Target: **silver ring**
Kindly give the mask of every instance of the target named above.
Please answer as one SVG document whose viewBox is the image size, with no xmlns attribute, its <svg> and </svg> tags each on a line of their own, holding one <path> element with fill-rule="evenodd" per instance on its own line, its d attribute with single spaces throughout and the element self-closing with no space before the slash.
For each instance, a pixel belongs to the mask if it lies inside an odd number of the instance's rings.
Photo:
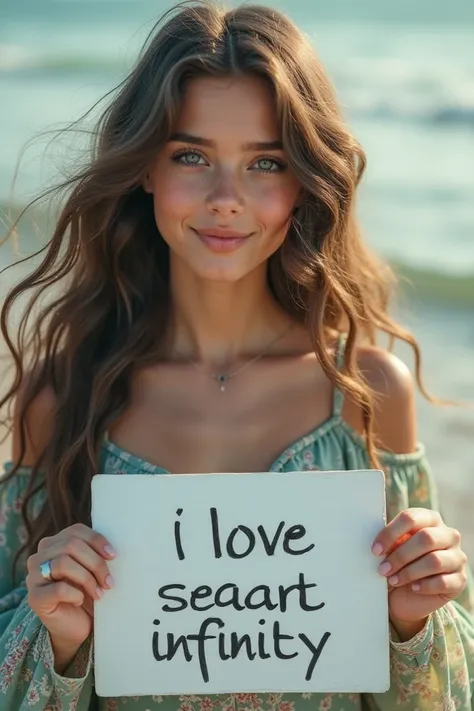
<svg viewBox="0 0 474 711">
<path fill-rule="evenodd" d="M 54 582 L 54 579 L 52 575 L 51 566 L 51 560 L 47 560 L 47 561 L 41 564 L 40 567 L 40 573 L 43 579 L 47 581 L 48 582 Z"/>
</svg>

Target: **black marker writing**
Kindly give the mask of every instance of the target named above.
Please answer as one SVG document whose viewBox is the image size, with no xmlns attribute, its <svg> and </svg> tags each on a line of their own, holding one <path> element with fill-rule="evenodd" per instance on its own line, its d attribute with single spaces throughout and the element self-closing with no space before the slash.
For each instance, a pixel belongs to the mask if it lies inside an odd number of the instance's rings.
<svg viewBox="0 0 474 711">
<path fill-rule="evenodd" d="M 173 633 L 167 633 L 167 651 L 165 655 L 160 655 L 158 648 L 159 632 L 154 632 L 152 642 L 153 655 L 157 661 L 172 660 L 178 651 L 179 647 L 182 646 L 184 658 L 188 662 L 192 661 L 192 655 L 189 650 L 187 638 L 183 635 L 179 636 L 175 642 Z M 154 620 L 154 625 L 159 625 L 161 620 Z"/>
<path fill-rule="evenodd" d="M 219 618 L 207 618 L 202 623 L 198 635 L 188 635 L 188 639 L 197 642 L 199 663 L 201 672 L 204 682 L 209 682 L 209 677 L 206 653 L 206 641 L 216 639 L 216 635 L 207 635 L 206 632 L 208 627 L 212 624 L 216 624 L 220 628 L 224 627 L 224 622 Z"/>
<path fill-rule="evenodd" d="M 257 531 L 258 531 L 265 549 L 266 554 L 269 556 L 273 556 L 275 553 L 277 545 L 283 529 L 285 525 L 285 521 L 281 521 L 276 531 L 272 541 L 270 541 L 267 535 L 265 528 L 261 525 L 258 526 Z"/>
<path fill-rule="evenodd" d="M 240 525 L 232 530 L 227 540 L 226 547 L 227 553 L 230 558 L 237 559 L 246 557 L 254 550 L 256 541 L 255 535 L 250 528 L 244 525 Z M 243 533 L 247 538 L 247 548 L 239 553 L 235 550 L 234 541 L 239 532 Z"/>
<path fill-rule="evenodd" d="M 217 512 L 216 508 L 212 507 L 210 510 L 211 520 L 212 534 L 214 549 L 214 553 L 216 560 L 222 557 L 221 545 L 220 544 L 219 526 Z"/>
<path fill-rule="evenodd" d="M 275 555 L 278 545 L 283 537 L 281 544 L 284 553 L 293 556 L 303 555 L 314 549 L 315 544 L 311 543 L 304 548 L 296 549 L 292 546 L 293 542 L 303 539 L 307 533 L 305 526 L 301 524 L 291 525 L 284 531 L 286 525 L 285 521 L 280 521 L 273 535 L 269 535 L 267 531 L 263 525 L 258 525 L 255 532 L 248 526 L 240 524 L 233 528 L 228 535 L 222 537 L 228 557 L 232 559 L 238 559 L 245 558 L 253 552 L 257 544 L 261 542 L 266 555 L 270 557 Z M 214 550 L 214 557 L 218 559 L 222 558 L 222 544 L 218 510 L 212 506 L 210 513 L 212 538 Z"/>
<path fill-rule="evenodd" d="M 290 547 L 290 540 L 298 540 L 302 538 L 306 535 L 306 528 L 302 524 L 298 524 L 290 527 L 285 533 L 283 544 L 283 550 L 287 553 L 291 555 L 302 555 L 307 553 L 315 547 L 314 543 L 312 543 L 304 549 L 298 550 L 292 550 Z"/>
<path fill-rule="evenodd" d="M 181 538 L 180 528 L 181 524 L 180 521 L 175 521 L 174 528 L 174 534 L 176 549 L 178 556 L 179 560 L 183 560 L 185 557 L 182 545 Z M 179 508 L 176 513 L 179 517 L 183 513 L 183 509 Z"/>
<path fill-rule="evenodd" d="M 313 656 L 308 667 L 307 672 L 305 677 L 306 681 L 311 680 L 312 676 L 315 666 L 326 643 L 331 636 L 331 632 L 326 632 L 321 639 L 319 644 L 317 648 L 315 648 L 311 641 L 305 634 L 301 633 L 298 636 L 304 643 L 312 653 Z"/>
<path fill-rule="evenodd" d="M 265 651 L 265 632 L 258 632 L 258 652 L 261 659 L 267 659 L 272 656 Z M 265 620 L 260 618 L 259 623 L 261 625 L 265 625 Z"/>
<path fill-rule="evenodd" d="M 264 609 L 271 611 L 277 609 L 281 612 L 288 612 L 288 599 L 292 593 L 298 593 L 299 607 L 306 612 L 311 612 L 319 610 L 326 606 L 324 601 L 312 605 L 308 600 L 308 590 L 317 588 L 317 583 L 305 582 L 305 573 L 299 573 L 298 583 L 286 586 L 280 584 L 277 590 L 272 590 L 270 586 L 263 584 L 259 584 L 252 588 L 245 594 L 239 589 L 237 584 L 232 582 L 224 583 L 214 591 L 209 585 L 200 585 L 188 591 L 185 585 L 177 583 L 163 586 L 158 590 L 158 598 L 167 602 L 160 608 L 165 612 L 179 612 L 189 607 L 195 611 L 200 612 L 207 611 L 213 607 L 223 608 L 230 607 L 237 611 Z M 203 600 L 207 600 L 204 605 Z"/>
<path fill-rule="evenodd" d="M 280 631 L 280 623 L 276 621 L 273 626 L 273 635 L 275 654 L 277 658 L 282 659 L 291 659 L 298 656 L 298 652 L 294 652 L 290 654 L 286 654 L 281 650 L 280 643 L 281 640 L 291 640 L 295 639 L 290 635 L 282 634 Z"/>
<path fill-rule="evenodd" d="M 321 637 L 317 646 L 306 634 L 300 633 L 296 636 L 281 633 L 280 623 L 276 620 L 272 626 L 272 631 L 269 635 L 264 631 L 258 632 L 257 639 L 253 640 L 250 634 L 240 635 L 235 631 L 216 631 L 216 634 L 208 634 L 208 628 L 214 625 L 220 630 L 226 627 L 224 621 L 217 617 L 211 617 L 203 620 L 197 633 L 177 636 L 170 632 L 161 635 L 166 641 L 161 644 L 165 649 L 160 652 L 160 633 L 153 631 L 152 646 L 153 655 L 157 662 L 170 661 L 181 651 L 185 662 L 191 662 L 196 656 L 204 683 L 209 683 L 208 656 L 212 657 L 212 650 L 209 652 L 209 644 L 216 643 L 217 656 L 223 661 L 235 660 L 241 653 L 251 661 L 256 659 L 265 660 L 270 659 L 272 655 L 281 660 L 293 659 L 309 650 L 311 656 L 306 671 L 305 680 L 310 681 L 322 652 L 332 633 L 326 631 Z M 288 647 L 286 652 L 282 652 L 281 645 L 284 640 Z M 263 626 L 267 623 L 262 618 L 258 623 Z M 160 625 L 160 620 L 154 620 L 154 625 Z"/>
<path fill-rule="evenodd" d="M 258 620 L 259 629 L 246 633 L 229 630 L 227 621 L 216 616 L 204 618 L 203 613 L 213 609 L 214 613 L 226 615 L 229 608 L 238 613 L 265 609 L 268 613 L 287 613 L 293 605 L 306 612 L 315 612 L 325 607 L 326 603 L 315 598 L 316 583 L 306 582 L 305 573 L 300 572 L 296 584 L 282 585 L 255 584 L 254 579 L 243 591 L 237 582 L 220 580 L 220 585 L 169 583 L 159 588 L 160 609 L 164 613 L 178 613 L 188 609 L 199 613 L 198 630 L 180 634 L 156 629 L 162 622 L 155 618 L 151 646 L 154 659 L 161 663 L 182 659 L 187 663 L 198 663 L 203 682 L 208 683 L 210 678 L 209 661 L 216 658 L 223 662 L 235 660 L 239 655 L 249 661 L 274 659 L 289 660 L 301 655 L 303 662 L 301 666 L 306 682 L 311 680 L 320 657 L 331 635 L 329 631 L 315 631 L 314 619 L 309 625 L 304 625 L 305 631 L 311 630 L 312 639 L 303 633 L 286 634 L 282 630 L 280 620 L 276 619 L 267 622 L 263 617 Z M 216 559 L 228 558 L 237 561 L 246 558 L 256 551 L 256 555 L 271 557 L 277 555 L 303 556 L 313 550 L 316 544 L 307 541 L 307 529 L 300 523 L 290 525 L 283 520 L 266 527 L 262 524 L 250 526 L 242 523 L 230 528 L 220 524 L 218 509 L 212 506 L 209 510 L 212 542 L 211 554 Z M 181 524 L 182 508 L 177 508 L 174 524 L 174 543 L 177 557 L 181 561 L 186 559 L 182 538 Z M 245 615 L 238 614 L 240 628 Z M 236 569 L 241 569 L 242 564 L 236 563 Z"/>
</svg>

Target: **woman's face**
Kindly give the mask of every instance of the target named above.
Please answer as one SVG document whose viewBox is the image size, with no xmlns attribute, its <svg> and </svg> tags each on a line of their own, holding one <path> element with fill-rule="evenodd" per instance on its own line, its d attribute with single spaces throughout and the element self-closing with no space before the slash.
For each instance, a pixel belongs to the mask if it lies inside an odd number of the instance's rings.
<svg viewBox="0 0 474 711">
<path fill-rule="evenodd" d="M 187 85 L 174 134 L 157 156 L 144 183 L 145 190 L 153 194 L 157 227 L 170 248 L 172 259 L 178 259 L 200 278 L 207 280 L 234 282 L 260 267 L 265 269 L 265 263 L 285 239 L 300 190 L 299 182 L 287 163 L 276 121 L 271 91 L 262 79 L 250 76 L 238 79 L 196 78 Z"/>
</svg>

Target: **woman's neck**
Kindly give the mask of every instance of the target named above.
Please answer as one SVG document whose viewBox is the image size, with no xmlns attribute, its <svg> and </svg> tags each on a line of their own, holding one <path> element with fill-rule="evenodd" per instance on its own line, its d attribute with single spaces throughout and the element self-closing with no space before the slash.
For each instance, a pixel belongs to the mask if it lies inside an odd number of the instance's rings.
<svg viewBox="0 0 474 711">
<path fill-rule="evenodd" d="M 265 274 L 255 272 L 234 283 L 199 280 L 195 275 L 187 275 L 186 279 L 171 279 L 172 315 L 169 338 L 168 355 L 172 359 L 186 357 L 213 367 L 225 367 L 234 363 L 240 356 L 251 357 L 265 350 L 271 342 L 290 326 L 291 320 L 274 299 L 267 285 Z"/>
</svg>

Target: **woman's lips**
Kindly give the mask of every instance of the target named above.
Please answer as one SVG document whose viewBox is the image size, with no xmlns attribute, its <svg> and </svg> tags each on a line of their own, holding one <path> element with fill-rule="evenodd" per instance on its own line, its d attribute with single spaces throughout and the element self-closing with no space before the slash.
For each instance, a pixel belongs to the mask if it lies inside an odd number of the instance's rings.
<svg viewBox="0 0 474 711">
<path fill-rule="evenodd" d="M 210 249 L 215 252 L 222 253 L 226 253 L 234 251 L 244 244 L 244 243 L 251 235 L 240 235 L 242 234 L 228 232 L 228 233 L 211 232 L 207 233 L 203 231 L 193 230 L 202 242 Z"/>
</svg>

